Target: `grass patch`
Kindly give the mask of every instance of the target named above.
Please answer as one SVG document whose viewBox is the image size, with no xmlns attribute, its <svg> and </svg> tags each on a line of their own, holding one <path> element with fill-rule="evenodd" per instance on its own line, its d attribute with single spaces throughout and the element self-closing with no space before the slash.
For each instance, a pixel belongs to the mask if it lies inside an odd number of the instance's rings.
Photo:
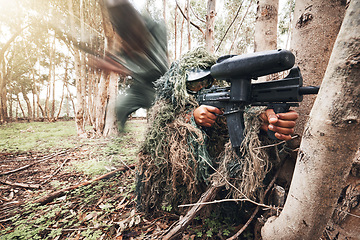
<svg viewBox="0 0 360 240">
<path fill-rule="evenodd" d="M 146 122 L 137 120 L 133 120 L 127 122 L 125 129 L 116 137 L 109 139 L 101 139 L 100 143 L 96 144 L 96 140 L 92 145 L 91 148 L 91 158 L 86 158 L 73 164 L 73 168 L 77 171 L 82 172 L 90 176 L 96 175 L 103 174 L 111 170 L 117 169 L 118 167 L 137 162 L 137 155 L 141 145 L 145 138 L 145 134 L 147 127 Z"/>
<path fill-rule="evenodd" d="M 76 129 L 74 121 L 60 121 L 51 123 L 47 122 L 14 123 L 5 124 L 0 126 L 0 151 L 5 152 L 24 152 L 33 150 L 42 151 L 52 151 L 59 149 L 75 147 L 77 143 L 76 138 Z"/>
<path fill-rule="evenodd" d="M 86 154 L 79 154 L 77 162 L 73 162 L 71 169 L 90 175 L 95 175 L 102 174 L 110 170 L 115 169 L 126 164 L 131 164 L 136 162 L 139 148 L 145 137 L 145 133 L 147 126 L 146 122 L 142 120 L 133 120 L 127 122 L 125 129 L 117 137 L 109 138 L 83 139 L 78 139 L 76 131 L 76 126 L 74 121 L 43 122 L 17 123 L 11 123 L 0 126 L 0 152 L 20 153 L 32 151 L 41 152 L 51 152 L 67 148 L 73 148 L 83 143 Z"/>
</svg>

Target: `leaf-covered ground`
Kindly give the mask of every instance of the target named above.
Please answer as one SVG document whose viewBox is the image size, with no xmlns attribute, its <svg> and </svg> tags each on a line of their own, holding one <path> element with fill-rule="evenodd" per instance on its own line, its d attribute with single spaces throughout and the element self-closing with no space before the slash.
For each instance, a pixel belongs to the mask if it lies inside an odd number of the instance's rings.
<svg viewBox="0 0 360 240">
<path fill-rule="evenodd" d="M 179 217 L 167 209 L 151 217 L 146 217 L 136 210 L 136 194 L 135 189 L 136 173 L 134 169 L 121 169 L 122 167 L 136 165 L 137 153 L 141 144 L 144 139 L 147 126 L 146 120 L 135 119 L 128 122 L 125 131 L 115 138 L 109 139 L 93 137 L 91 133 L 87 139 L 79 139 L 76 135 L 75 125 L 74 121 L 50 123 L 15 123 L 0 126 L 0 239 L 143 239 L 159 239 L 166 231 Z M 238 229 L 234 227 L 224 227 L 215 217 L 202 220 L 198 218 L 194 220 L 195 224 L 187 229 L 180 239 L 225 239 Z"/>
<path fill-rule="evenodd" d="M 86 186 L 81 186 L 65 192 L 47 203 L 35 203 L 36 201 L 57 191 L 81 184 L 124 166 L 133 165 L 136 161 L 137 150 L 143 139 L 146 128 L 146 120 L 132 120 L 128 124 L 125 132 L 121 133 L 119 137 L 110 140 L 99 138 L 77 139 L 73 122 L 17 124 L 12 124 L 1 126 L 0 131 L 1 138 L 0 143 L 0 212 L 0 233 L 1 239 L 129 239 L 134 238 L 142 239 L 146 236 L 154 236 L 169 226 L 165 223 L 168 217 L 156 219 L 146 219 L 135 210 L 135 170 L 120 171 L 104 179 L 94 181 Z"/>
</svg>

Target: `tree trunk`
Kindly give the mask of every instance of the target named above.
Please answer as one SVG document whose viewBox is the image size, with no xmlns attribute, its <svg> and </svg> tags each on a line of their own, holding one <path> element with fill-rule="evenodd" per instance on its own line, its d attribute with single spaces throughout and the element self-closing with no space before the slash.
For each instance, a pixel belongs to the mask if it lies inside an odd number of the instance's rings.
<svg viewBox="0 0 360 240">
<path fill-rule="evenodd" d="M 85 130 L 85 124 L 84 119 L 85 113 L 84 109 L 85 97 L 83 89 L 84 89 L 83 71 L 84 65 L 83 67 L 82 55 L 80 51 L 79 50 L 75 50 L 76 54 L 75 55 L 75 65 L 76 87 L 76 100 L 77 98 L 76 107 L 76 115 L 75 115 L 77 131 L 78 136 L 83 137 L 87 136 L 86 135 Z"/>
<path fill-rule="evenodd" d="M 7 109 L 7 97 L 6 82 L 7 82 L 4 76 L 0 73 L 0 124 L 6 122 L 7 122 L 8 118 Z M 0 66 L 1 68 L 1 64 L 0 62 Z"/>
<path fill-rule="evenodd" d="M 105 125 L 105 120 L 106 108 L 108 101 L 107 94 L 109 82 L 109 74 L 103 73 L 100 79 L 98 91 L 95 102 L 96 102 L 96 116 L 95 129 L 98 135 L 102 135 L 104 131 Z"/>
<path fill-rule="evenodd" d="M 49 110 L 49 106 L 50 90 L 50 81 L 48 81 L 46 88 L 45 104 L 44 109 L 45 117 L 43 117 L 49 120 L 50 120 Z"/>
<path fill-rule="evenodd" d="M 62 91 L 61 99 L 59 105 L 58 113 L 57 113 L 55 121 L 56 120 L 59 118 L 59 117 L 61 113 L 63 101 L 64 100 L 65 90 L 67 76 L 67 72 L 68 70 L 66 66 L 65 68 L 65 74 L 63 86 Z"/>
<path fill-rule="evenodd" d="M 309 121 L 306 126 L 288 196 L 284 208 L 279 217 L 271 217 L 262 229 L 262 236 L 264 240 L 271 239 L 284 239 L 288 240 L 299 239 L 319 239 L 334 210 L 355 156 L 360 144 L 360 66 L 359 62 L 360 48 L 360 28 L 358 18 L 360 14 L 360 0 L 352 0 L 347 11 L 330 59 L 320 91 L 310 115 Z"/>
<path fill-rule="evenodd" d="M 291 48 L 296 57 L 296 61 L 301 70 L 304 81 L 304 85 L 320 85 L 325 73 L 331 53 L 345 13 L 345 1 L 341 0 L 335 0 L 331 1 L 323 0 L 297 0 L 295 4 L 293 30 L 291 38 Z M 315 100 L 316 96 L 307 96 L 298 109 L 300 117 L 297 121 L 296 129 L 296 133 L 302 135 L 304 127 L 313 104 Z"/>
<path fill-rule="evenodd" d="M 191 35 L 190 24 L 191 26 L 190 19 L 190 0 L 187 0 L 186 15 L 187 13 L 187 23 L 188 39 L 188 49 L 190 52 L 191 48 Z"/>
<path fill-rule="evenodd" d="M 31 103 L 28 97 L 23 88 L 22 86 L 21 88 L 21 92 L 24 99 L 26 103 L 27 109 L 27 114 L 28 112 L 27 116 L 28 120 L 33 120 L 32 111 Z"/>
<path fill-rule="evenodd" d="M 56 79 L 55 70 L 55 64 L 52 64 L 52 77 L 51 82 L 52 80 L 52 96 L 51 113 L 51 120 L 54 121 L 55 119 L 55 83 Z M 56 38 L 54 35 L 53 41 L 52 54 L 55 55 L 55 42 Z M 54 55 L 54 59 L 55 61 L 55 57 Z"/>
<path fill-rule="evenodd" d="M 76 49 L 74 49 L 74 60 L 75 76 L 76 92 L 76 96 L 77 100 L 75 110 L 75 119 L 77 131 L 77 135 L 81 137 L 86 137 L 85 129 L 84 124 L 84 97 L 85 99 L 84 93 L 82 84 L 84 84 L 83 75 L 83 66 L 83 61 L 82 56 L 80 51 Z M 68 3 L 68 7 L 70 14 L 70 22 L 72 31 L 75 32 L 74 13 L 74 8 L 72 0 L 68 0 L 67 3 Z M 85 29 L 81 29 L 82 32 Z"/>
<path fill-rule="evenodd" d="M 72 104 L 72 107 L 74 112 L 73 113 L 75 117 L 76 115 L 76 109 L 75 111 L 76 107 L 73 99 L 73 97 L 69 89 L 68 84 L 66 84 L 67 91 L 68 95 L 67 95 L 70 100 Z M 70 114 L 67 115 L 70 116 Z"/>
<path fill-rule="evenodd" d="M 22 107 L 20 99 L 18 94 L 16 94 L 16 96 L 18 103 L 18 105 L 20 108 L 24 119 L 26 117 L 23 107 Z"/>
<path fill-rule="evenodd" d="M 181 26 L 180 35 L 180 45 L 179 56 L 183 55 L 182 54 L 183 39 L 184 29 L 184 25 L 185 19 L 183 18 Z"/>
<path fill-rule="evenodd" d="M 108 94 L 108 102 L 106 108 L 106 112 L 105 127 L 103 132 L 103 136 L 110 136 L 118 134 L 118 128 L 116 122 L 115 103 L 117 95 L 118 89 L 118 74 L 111 72 L 109 76 L 109 85 L 107 90 Z"/>
<path fill-rule="evenodd" d="M 163 18 L 166 26 L 167 21 L 166 14 L 166 0 L 163 0 Z"/>
<path fill-rule="evenodd" d="M 36 88 L 36 85 L 34 88 L 34 92 L 36 96 L 36 100 L 38 109 L 40 109 L 42 116 L 43 119 L 45 119 L 45 112 L 41 105 L 40 100 L 40 98 L 38 92 Z M 40 119 L 39 113 L 38 116 Z"/>
<path fill-rule="evenodd" d="M 205 39 L 205 43 L 207 51 L 211 53 L 214 53 L 215 48 L 214 45 L 214 30 L 216 11 L 215 12 L 216 4 L 216 0 L 208 0 L 207 7 L 206 24 Z"/>
<path fill-rule="evenodd" d="M 118 128 L 116 122 L 115 106 L 115 102 L 117 97 L 118 87 L 118 79 L 119 75 L 114 72 L 107 72 L 103 74 L 103 81 L 100 81 L 99 86 L 99 102 L 97 103 L 97 107 L 96 122 L 97 120 L 96 129 L 97 132 L 104 136 L 116 135 L 118 132 Z M 106 38 L 106 45 L 108 49 L 114 49 L 116 43 L 115 39 L 116 37 L 115 32 L 112 26 L 108 16 L 106 12 L 102 11 L 102 15 L 104 34 Z"/>
<path fill-rule="evenodd" d="M 272 50 L 277 49 L 277 32 L 278 14 L 278 10 L 279 0 L 257 0 L 257 7 L 255 27 L 254 42 L 254 50 L 255 52 L 267 50 Z"/>
<path fill-rule="evenodd" d="M 174 43 L 175 41 L 174 46 L 175 44 L 174 51 L 174 60 L 178 59 L 177 58 L 177 36 L 178 38 L 177 31 L 177 8 L 178 8 L 176 4 L 175 8 L 174 21 Z"/>
<path fill-rule="evenodd" d="M 10 47 L 12 42 L 21 34 L 23 30 L 27 28 L 30 25 L 28 25 L 23 28 L 20 29 L 12 35 L 12 36 L 6 43 L 1 46 L 0 53 L 0 124 L 6 122 L 7 122 L 8 118 L 7 107 L 7 91 L 6 87 L 7 83 L 7 79 L 5 77 L 5 66 L 4 59 L 5 53 L 9 48 Z"/>
</svg>

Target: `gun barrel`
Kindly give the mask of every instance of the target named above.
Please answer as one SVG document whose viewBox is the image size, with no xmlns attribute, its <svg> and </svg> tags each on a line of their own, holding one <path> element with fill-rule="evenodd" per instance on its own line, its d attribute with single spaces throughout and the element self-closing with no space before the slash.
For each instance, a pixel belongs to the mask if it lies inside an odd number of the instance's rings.
<svg viewBox="0 0 360 240">
<path fill-rule="evenodd" d="M 309 86 L 305 87 L 300 87 L 299 90 L 299 94 L 301 95 L 316 94 L 318 93 L 319 89 L 319 87 L 317 86 Z"/>
</svg>

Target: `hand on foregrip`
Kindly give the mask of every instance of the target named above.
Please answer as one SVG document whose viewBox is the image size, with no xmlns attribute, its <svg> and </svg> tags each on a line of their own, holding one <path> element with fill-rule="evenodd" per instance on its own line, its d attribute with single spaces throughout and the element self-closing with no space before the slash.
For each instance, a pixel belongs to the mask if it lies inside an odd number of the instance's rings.
<svg viewBox="0 0 360 240">
<path fill-rule="evenodd" d="M 287 141 L 291 139 L 291 135 L 294 133 L 294 129 L 296 122 L 295 122 L 298 117 L 298 113 L 294 111 L 290 111 L 285 113 L 278 113 L 276 114 L 273 109 L 267 109 L 265 113 L 261 114 L 261 116 L 260 116 L 264 121 L 264 122 L 261 128 L 266 131 L 270 130 L 274 132 L 274 136 L 278 139 Z"/>
<path fill-rule="evenodd" d="M 198 126 L 209 127 L 211 127 L 215 122 L 218 114 L 219 115 L 224 113 L 219 109 L 213 106 L 203 105 L 200 106 L 194 110 L 193 114 L 195 121 Z"/>
</svg>

